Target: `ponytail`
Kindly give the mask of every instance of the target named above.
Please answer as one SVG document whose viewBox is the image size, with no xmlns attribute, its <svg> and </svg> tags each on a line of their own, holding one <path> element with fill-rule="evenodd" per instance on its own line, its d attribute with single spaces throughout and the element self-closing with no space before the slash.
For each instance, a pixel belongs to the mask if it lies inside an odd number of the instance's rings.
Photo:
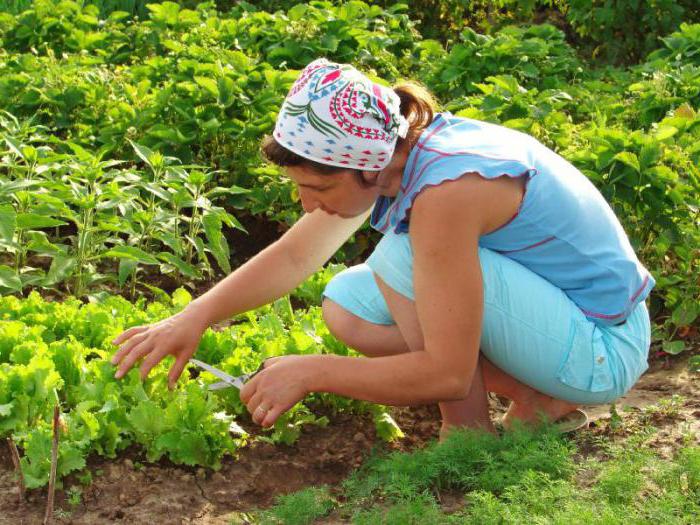
<svg viewBox="0 0 700 525">
<path fill-rule="evenodd" d="M 392 87 L 394 91 L 400 99 L 400 106 L 401 114 L 409 121 L 409 129 L 406 138 L 398 138 L 397 147 L 407 140 L 413 145 L 417 140 L 423 130 L 429 126 L 433 119 L 438 107 L 437 101 L 427 88 L 415 81 L 410 80 L 408 81 L 403 81 Z"/>
</svg>

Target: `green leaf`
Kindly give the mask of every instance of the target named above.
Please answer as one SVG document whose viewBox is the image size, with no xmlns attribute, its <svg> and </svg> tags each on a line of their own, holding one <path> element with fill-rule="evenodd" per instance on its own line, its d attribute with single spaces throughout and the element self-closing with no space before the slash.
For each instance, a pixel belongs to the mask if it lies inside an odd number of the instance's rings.
<svg viewBox="0 0 700 525">
<path fill-rule="evenodd" d="M 144 264 L 149 264 L 156 265 L 160 263 L 155 257 L 147 253 L 141 249 L 133 246 L 117 246 L 100 255 L 100 257 L 114 257 L 132 259 Z"/>
<path fill-rule="evenodd" d="M 218 86 L 217 81 L 211 78 L 199 76 L 195 76 L 194 79 L 197 84 L 201 87 L 205 89 L 211 96 L 218 100 L 219 96 L 219 90 Z"/>
<path fill-rule="evenodd" d="M 663 141 L 669 138 L 674 136 L 679 130 L 672 126 L 661 126 L 657 131 L 655 135 L 655 139 L 659 141 Z"/>
<path fill-rule="evenodd" d="M 14 404 L 14 402 L 10 402 L 10 403 L 0 405 L 0 417 L 6 417 L 10 415 L 12 411 L 12 408 Z"/>
<path fill-rule="evenodd" d="M 663 341 L 662 345 L 663 351 L 669 354 L 676 355 L 682 352 L 686 349 L 684 341 Z"/>
<path fill-rule="evenodd" d="M 171 194 L 167 190 L 158 184 L 149 182 L 143 185 L 143 188 L 147 191 L 153 194 L 166 202 L 170 202 Z"/>
<path fill-rule="evenodd" d="M 643 145 L 640 151 L 639 160 L 642 171 L 653 165 L 660 159 L 662 153 L 660 144 L 656 142 L 651 142 Z"/>
<path fill-rule="evenodd" d="M 123 287 L 127 280 L 134 272 L 138 265 L 138 260 L 125 258 L 120 258 L 118 269 L 118 279 L 119 285 Z"/>
<path fill-rule="evenodd" d="M 53 256 L 65 253 L 66 246 L 63 246 L 50 243 L 46 232 L 39 230 L 30 230 L 25 232 L 26 242 L 26 249 L 42 255 Z"/>
<path fill-rule="evenodd" d="M 198 269 L 182 260 L 174 254 L 169 252 L 161 252 L 156 256 L 160 259 L 172 265 L 182 274 L 193 279 L 201 279 L 201 273 Z"/>
<path fill-rule="evenodd" d="M 11 152 L 12 152 L 19 157 L 23 159 L 25 158 L 22 150 L 23 148 L 21 143 L 12 137 L 6 136 L 5 140 Z"/>
<path fill-rule="evenodd" d="M 165 427 L 165 422 L 163 416 L 163 410 L 158 407 L 153 401 L 147 400 L 141 402 L 128 414 L 127 418 L 133 426 L 136 433 L 141 435 L 145 435 L 153 438 L 161 434 Z"/>
<path fill-rule="evenodd" d="M 4 265 L 0 265 L 0 286 L 16 291 L 20 292 L 22 289 L 22 281 L 16 273 L 14 269 L 8 266 Z"/>
<path fill-rule="evenodd" d="M 671 317 L 671 321 L 677 326 L 687 326 L 694 322 L 700 313 L 700 305 L 692 302 L 684 302 L 673 310 Z"/>
<path fill-rule="evenodd" d="M 636 154 L 628 151 L 624 151 L 616 154 L 613 158 L 632 168 L 638 173 L 640 172 L 640 166 L 638 158 Z"/>
<path fill-rule="evenodd" d="M 377 435 L 379 437 L 383 440 L 389 442 L 404 437 L 404 434 L 398 425 L 391 416 L 385 411 L 383 410 L 375 414 L 374 419 Z"/>
<path fill-rule="evenodd" d="M 700 355 L 696 355 L 691 357 L 688 363 L 689 370 L 692 372 L 696 373 L 700 373 Z"/>
<path fill-rule="evenodd" d="M 70 276 L 77 265 L 77 261 L 75 257 L 60 254 L 56 254 L 53 258 L 50 268 L 44 279 L 43 284 L 50 286 L 65 281 Z"/>
<path fill-rule="evenodd" d="M 231 270 L 229 260 L 230 255 L 228 249 L 228 245 L 224 237 L 221 232 L 222 226 L 222 221 L 219 213 L 211 210 L 206 210 L 202 218 L 202 221 L 208 241 L 208 246 L 218 263 L 223 272 L 230 273 Z"/>
<path fill-rule="evenodd" d="M 16 224 L 16 213 L 14 209 L 11 205 L 0 206 L 0 239 L 9 243 L 12 241 Z"/>
<path fill-rule="evenodd" d="M 172 294 L 172 305 L 178 308 L 183 308 L 192 301 L 192 297 L 190 293 L 186 289 L 182 288 L 177 288 Z"/>
<path fill-rule="evenodd" d="M 49 216 L 32 213 L 21 213 L 16 215 L 16 222 L 17 228 L 27 229 L 52 227 L 66 225 L 67 223 Z"/>
<path fill-rule="evenodd" d="M 151 19 L 155 22 L 159 22 L 170 25 L 175 25 L 178 21 L 178 17 L 180 10 L 180 5 L 174 2 L 168 1 L 160 3 L 150 3 L 145 5 L 151 12 Z"/>
<path fill-rule="evenodd" d="M 77 448 L 71 445 L 66 446 L 65 445 L 58 448 L 60 452 L 57 464 L 57 476 L 64 476 L 73 471 L 83 469 L 86 464 L 85 455 Z"/>
<path fill-rule="evenodd" d="M 137 155 L 150 167 L 153 168 L 152 159 L 155 154 L 154 152 L 145 146 L 140 145 L 130 140 L 129 141 Z"/>
</svg>

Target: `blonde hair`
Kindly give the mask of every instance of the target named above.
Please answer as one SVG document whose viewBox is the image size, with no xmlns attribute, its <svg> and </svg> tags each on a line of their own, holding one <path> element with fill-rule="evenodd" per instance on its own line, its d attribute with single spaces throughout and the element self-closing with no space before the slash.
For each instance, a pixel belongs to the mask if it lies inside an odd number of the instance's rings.
<svg viewBox="0 0 700 525">
<path fill-rule="evenodd" d="M 424 129 L 430 125 L 438 108 L 438 104 L 435 98 L 427 88 L 415 81 L 410 80 L 397 83 L 392 88 L 400 100 L 400 113 L 409 121 L 409 129 L 405 138 L 398 137 L 396 148 L 403 145 L 406 140 L 412 145 L 417 141 Z M 273 135 L 266 135 L 262 140 L 260 149 L 263 157 L 272 163 L 282 167 L 287 166 L 305 166 L 321 174 L 329 175 L 346 171 L 346 168 L 327 165 L 308 159 L 289 150 L 277 142 Z"/>
</svg>

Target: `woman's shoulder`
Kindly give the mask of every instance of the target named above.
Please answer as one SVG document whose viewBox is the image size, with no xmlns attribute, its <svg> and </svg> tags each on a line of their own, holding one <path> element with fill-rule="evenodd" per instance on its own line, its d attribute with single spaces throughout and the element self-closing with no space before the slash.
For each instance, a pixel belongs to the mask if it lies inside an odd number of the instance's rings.
<svg viewBox="0 0 700 525">
<path fill-rule="evenodd" d="M 440 184 L 423 187 L 421 191 L 414 196 L 411 207 L 406 210 L 406 220 L 412 225 L 417 213 L 429 217 L 444 217 L 445 222 L 441 223 L 443 228 L 452 228 L 465 221 L 471 221 L 477 228 L 480 235 L 485 235 L 503 226 L 517 213 L 525 194 L 525 179 L 504 177 L 496 179 L 486 179 L 477 172 L 466 172 L 459 177 Z"/>
<path fill-rule="evenodd" d="M 527 163 L 531 163 L 537 152 L 544 146 L 532 136 L 501 125 L 469 118 L 456 116 L 449 112 L 445 112 L 437 114 L 430 126 L 423 133 L 416 146 L 424 153 L 466 157 L 480 156 L 486 159 L 500 160 L 505 159 L 512 159 Z"/>
</svg>

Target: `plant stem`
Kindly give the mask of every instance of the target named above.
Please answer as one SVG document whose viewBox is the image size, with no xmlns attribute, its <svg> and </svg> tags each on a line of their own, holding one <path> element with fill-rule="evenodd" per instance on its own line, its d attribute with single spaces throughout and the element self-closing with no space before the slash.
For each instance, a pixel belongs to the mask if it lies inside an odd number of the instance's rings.
<svg viewBox="0 0 700 525">
<path fill-rule="evenodd" d="M 193 201 L 194 201 L 189 231 L 189 236 L 191 240 L 194 240 L 196 234 L 198 229 L 197 221 L 199 220 L 198 215 L 198 208 L 197 204 L 200 194 L 200 189 L 201 188 L 197 187 L 195 193 Z M 187 257 L 186 261 L 188 264 L 192 264 L 192 253 L 193 243 L 189 242 L 187 246 Z"/>
<path fill-rule="evenodd" d="M 8 437 L 7 439 L 13 463 L 17 473 L 18 479 L 18 487 L 19 491 L 18 498 L 20 504 L 22 504 L 25 498 L 25 488 L 24 477 L 21 468 L 20 458 L 18 450 L 16 445 L 12 437 Z"/>
<path fill-rule="evenodd" d="M 51 518 L 53 514 L 55 482 L 57 467 L 58 448 L 59 440 L 59 420 L 60 414 L 58 401 L 54 407 L 53 424 L 53 437 L 51 457 L 51 466 L 49 482 L 47 504 L 45 516 L 43 524 L 47 525 L 51 522 Z"/>
</svg>

